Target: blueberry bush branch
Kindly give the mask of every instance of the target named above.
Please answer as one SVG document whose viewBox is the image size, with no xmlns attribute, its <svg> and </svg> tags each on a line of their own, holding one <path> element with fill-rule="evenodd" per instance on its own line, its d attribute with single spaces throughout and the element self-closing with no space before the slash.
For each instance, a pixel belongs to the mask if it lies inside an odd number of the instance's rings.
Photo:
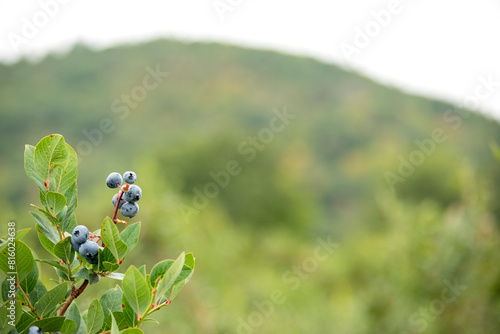
<svg viewBox="0 0 500 334">
<path fill-rule="evenodd" d="M 80 295 L 82 294 L 85 289 L 88 285 L 89 282 L 86 278 L 79 289 L 75 289 L 75 286 L 72 286 L 72 290 L 69 297 L 68 298 L 61 308 L 59 309 L 58 316 L 64 316 L 68 308 L 74 299 L 75 299 Z"/>
<path fill-rule="evenodd" d="M 12 334 L 38 334 L 43 333 L 78 334 L 119 333 L 125 331 L 129 333 L 143 333 L 139 327 L 155 312 L 170 304 L 192 276 L 195 265 L 194 254 L 182 252 L 176 260 L 164 260 L 157 263 L 148 274 L 145 267 L 130 266 L 124 273 L 119 272 L 124 259 L 138 244 L 142 223 L 117 219 L 118 211 L 127 219 L 135 217 L 139 211 L 138 201 L 142 198 L 142 189 L 135 184 L 137 177 L 134 172 L 128 171 L 123 174 L 111 173 L 106 180 L 107 187 L 119 190 L 113 197 L 113 218 L 105 217 L 99 226 L 79 225 L 75 212 L 78 203 L 77 194 L 78 163 L 76 153 L 61 135 L 55 134 L 43 138 L 36 146 L 26 145 L 24 155 L 26 175 L 37 185 L 41 206 L 31 204 L 34 209 L 31 213 L 35 221 L 35 229 L 40 243 L 52 257 L 48 259 L 35 259 L 29 246 L 21 240 L 31 229 L 18 230 L 14 237 L 0 236 L 0 270 L 6 274 L 14 274 L 13 278 L 6 277 L 1 286 L 0 319 L 7 319 L 7 306 L 11 307 L 16 316 L 14 320 L 8 322 L 0 320 L 0 332 Z M 102 279 L 113 279 L 123 282 L 92 301 L 88 309 L 81 312 L 75 301 L 89 285 L 98 283 Z M 39 277 L 39 268 L 42 264 L 53 270 L 57 276 L 56 284 L 49 288 Z M 15 291 L 9 291 L 8 279 L 15 279 Z M 15 244 L 15 253 L 8 245 Z"/>
<path fill-rule="evenodd" d="M 113 222 L 116 222 L 118 210 L 121 206 L 121 204 L 120 206 L 122 199 L 123 191 L 124 190 L 120 189 L 116 196 L 116 202 L 114 211 L 112 219 Z"/>
</svg>

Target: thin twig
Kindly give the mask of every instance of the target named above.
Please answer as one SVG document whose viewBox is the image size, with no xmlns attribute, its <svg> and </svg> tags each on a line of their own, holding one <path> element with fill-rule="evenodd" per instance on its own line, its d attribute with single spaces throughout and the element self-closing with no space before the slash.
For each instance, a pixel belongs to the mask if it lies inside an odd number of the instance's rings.
<svg viewBox="0 0 500 334">
<path fill-rule="evenodd" d="M 116 205 L 115 207 L 113 216 L 112 221 L 116 223 L 117 222 L 115 222 L 118 210 L 123 193 L 123 190 L 120 189 L 120 191 L 118 193 Z"/>
<path fill-rule="evenodd" d="M 72 287 L 72 291 L 70 295 L 64 304 L 59 311 L 58 316 L 64 316 L 65 313 L 74 299 L 76 299 L 85 289 L 88 286 L 89 282 L 86 278 L 78 290 L 77 291 L 73 285 Z"/>
<path fill-rule="evenodd" d="M 34 314 L 38 320 L 42 318 L 37 314 L 36 310 L 31 303 L 28 296 L 24 291 L 20 285 L 16 277 L 16 284 L 17 288 L 21 291 L 22 294 L 27 303 L 27 305 Z"/>
</svg>

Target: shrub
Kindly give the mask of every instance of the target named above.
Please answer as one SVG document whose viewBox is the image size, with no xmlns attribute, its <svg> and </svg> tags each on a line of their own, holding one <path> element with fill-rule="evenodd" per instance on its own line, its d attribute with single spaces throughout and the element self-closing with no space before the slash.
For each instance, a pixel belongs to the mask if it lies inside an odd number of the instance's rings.
<svg viewBox="0 0 500 334">
<path fill-rule="evenodd" d="M 130 266 L 124 274 L 118 272 L 123 261 L 138 243 L 141 226 L 141 221 L 132 224 L 116 218 L 118 207 L 122 201 L 118 200 L 112 218 L 106 217 L 99 228 L 84 238 L 72 238 L 72 232 L 78 226 L 75 211 L 78 202 L 77 191 L 78 162 L 76 153 L 61 135 L 54 134 L 43 138 L 36 146 L 26 145 L 24 156 L 24 165 L 26 173 L 39 189 L 41 207 L 34 205 L 32 214 L 40 243 L 54 257 L 50 259 L 34 259 L 32 249 L 21 239 L 32 229 L 28 228 L 16 231 L 14 223 L 9 223 L 8 234 L 0 239 L 0 268 L 6 276 L 2 283 L 2 301 L 0 311 L 0 332 L 5 333 L 30 333 L 38 331 L 67 334 L 126 333 L 130 334 L 143 333 L 139 327 L 146 321 L 152 320 L 151 314 L 170 304 L 194 273 L 194 254 L 182 252 L 176 260 L 165 260 L 157 263 L 148 274 L 145 267 Z M 123 282 L 91 302 L 88 310 L 81 312 L 74 301 L 82 294 L 88 285 L 97 283 L 102 279 L 115 279 Z M 56 271 L 58 279 L 56 285 L 49 290 L 39 278 L 39 264 L 51 267 Z M 129 190 L 129 184 L 118 187 L 118 199 Z M 98 246 L 98 258 L 93 260 L 91 253 L 95 251 L 95 241 Z"/>
</svg>

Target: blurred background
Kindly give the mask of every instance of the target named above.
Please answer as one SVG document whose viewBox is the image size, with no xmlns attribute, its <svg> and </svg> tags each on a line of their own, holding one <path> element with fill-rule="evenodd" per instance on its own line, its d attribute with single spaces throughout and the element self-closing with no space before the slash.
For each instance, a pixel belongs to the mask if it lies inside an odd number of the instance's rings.
<svg viewBox="0 0 500 334">
<path fill-rule="evenodd" d="M 183 250 L 195 253 L 196 273 L 174 303 L 157 315 L 160 324 L 145 324 L 145 333 L 500 333 L 499 160 L 500 75 L 498 39 L 500 7 L 496 1 L 358 1 L 326 4 L 322 1 L 227 1 L 84 1 L 42 0 L 17 2 L 0 1 L 0 173 L 3 177 L 0 195 L 0 233 L 12 219 L 19 228 L 34 227 L 29 204 L 38 202 L 38 192 L 23 171 L 24 144 L 35 144 L 45 135 L 60 132 L 79 155 L 79 223 L 97 230 L 105 216 L 112 215 L 112 191 L 104 185 L 108 173 L 135 170 L 143 193 L 140 212 L 132 221 L 143 221 L 139 246 L 124 263 L 151 266 L 165 258 L 174 258 Z M 117 284 L 112 280 L 103 280 L 77 299 L 81 309 L 87 307 L 91 298 Z M 48 256 L 32 230 L 25 238 L 41 259 Z M 47 287 L 56 276 L 49 267 L 40 268 Z"/>
</svg>

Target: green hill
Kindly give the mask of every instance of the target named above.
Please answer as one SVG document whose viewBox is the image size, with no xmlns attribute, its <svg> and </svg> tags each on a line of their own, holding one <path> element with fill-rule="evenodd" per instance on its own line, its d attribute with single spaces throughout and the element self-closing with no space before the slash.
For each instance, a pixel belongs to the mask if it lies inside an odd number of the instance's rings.
<svg viewBox="0 0 500 334">
<path fill-rule="evenodd" d="M 464 117 L 447 104 L 410 95 L 375 83 L 356 74 L 310 59 L 287 56 L 273 52 L 252 50 L 214 44 L 185 44 L 173 41 L 159 41 L 137 46 L 124 46 L 97 52 L 78 46 L 61 60 L 51 56 L 36 64 L 21 62 L 9 67 L 0 66 L 0 96 L 2 115 L 1 132 L 6 139 L 0 142 L 4 173 L 17 175 L 13 168 L 20 162 L 19 146 L 52 132 L 61 132 L 77 146 L 82 168 L 92 167 L 112 150 L 125 150 L 135 157 L 150 146 L 164 146 L 165 156 L 159 158 L 173 168 L 182 165 L 185 180 L 176 180 L 182 192 L 189 196 L 193 187 L 210 181 L 208 173 L 225 167 L 225 160 L 252 158 L 252 149 L 269 156 L 250 162 L 248 169 L 264 171 L 264 175 L 254 175 L 265 182 L 251 182 L 254 194 L 248 194 L 254 200 L 269 191 L 270 182 L 278 182 L 276 178 L 288 178 L 303 195 L 322 205 L 323 224 L 330 220 L 331 215 L 357 213 L 380 192 L 394 187 L 399 194 L 418 200 L 430 198 L 447 205 L 459 199 L 456 169 L 464 160 L 490 177 L 495 172 L 487 143 L 500 139 L 498 124 L 477 115 Z M 415 141 L 431 140 L 434 128 L 442 128 L 444 141 L 429 149 L 421 166 L 416 166 L 414 174 L 403 181 L 393 177 L 401 163 L 400 156 L 407 161 L 414 150 L 420 150 Z M 273 110 L 285 110 L 293 116 L 282 130 L 262 139 L 268 143 L 243 144 L 249 136 L 258 136 L 274 117 Z M 237 221 L 248 215 L 230 192 L 246 186 L 239 183 L 223 193 L 221 200 L 228 201 Z M 25 195 L 24 188 L 11 186 L 4 200 L 10 202 Z M 205 156 L 184 157 L 184 146 L 203 151 Z M 96 174 L 83 171 L 81 188 Z M 254 163 L 271 165 L 251 168 Z M 264 222 L 265 218 L 256 216 L 254 220 Z M 275 217 L 284 222 L 287 217 Z M 177 150 L 183 157 L 173 155 Z"/>
<path fill-rule="evenodd" d="M 121 46 L 96 52 L 79 45 L 63 57 L 49 56 L 37 63 L 22 61 L 10 66 L 0 65 L 0 173 L 4 176 L 0 193 L 1 221 L 15 220 L 24 226 L 31 224 L 28 204 L 39 200 L 22 168 L 24 143 L 34 144 L 48 133 L 61 133 L 77 151 L 80 161 L 78 213 L 83 221 L 94 222 L 109 214 L 111 195 L 106 192 L 103 180 L 112 171 L 134 170 L 145 176 L 140 219 L 161 232 L 148 231 L 143 235 L 152 264 L 167 239 L 169 252 L 177 254 L 179 246 L 199 253 L 200 269 L 182 307 L 172 311 L 178 318 L 190 321 L 188 310 L 194 310 L 197 320 L 184 328 L 168 323 L 172 332 L 213 333 L 237 332 L 239 312 L 252 312 L 252 301 L 267 298 L 268 288 L 282 284 L 280 275 L 315 248 L 315 238 L 330 235 L 354 247 L 356 238 L 375 248 L 396 240 L 399 232 L 408 243 L 400 245 L 401 253 L 419 263 L 421 254 L 415 247 L 435 250 L 440 240 L 436 235 L 427 240 L 424 234 L 453 219 L 446 214 L 457 209 L 468 218 L 489 216 L 494 223 L 500 213 L 499 199 L 500 171 L 488 144 L 500 141 L 499 123 L 442 102 L 406 93 L 330 64 L 273 52 L 208 43 L 187 44 L 166 39 L 139 45 Z M 306 295 L 289 295 L 291 300 L 304 306 L 284 305 L 261 333 L 325 333 L 335 327 L 339 333 L 395 333 L 390 312 L 413 312 L 441 289 L 431 277 L 446 262 L 446 258 L 397 275 L 390 260 L 401 254 L 390 247 L 379 256 L 363 248 L 351 248 L 353 259 L 340 259 L 339 265 L 328 262 L 316 279 L 304 283 Z M 458 251 L 457 267 L 474 268 L 488 265 L 496 244 L 474 240 L 469 244 L 460 242 L 464 236 L 448 235 L 446 240 Z M 240 260 L 247 265 L 221 277 L 224 266 L 203 257 L 214 252 L 227 254 L 226 263 L 236 267 Z M 465 255 L 474 242 L 487 254 L 476 263 Z M 386 270 L 394 274 L 379 290 L 366 281 L 371 274 L 381 281 Z M 407 304 L 385 303 L 384 293 L 397 295 L 408 292 Z M 454 333 L 454 319 L 448 319 L 449 327 L 432 326 L 434 333 Z M 280 321 L 302 311 L 306 312 L 296 326 Z M 494 311 L 484 315 L 484 323 L 495 329 Z M 422 295 L 416 281 L 435 285 Z M 500 304 L 485 291 L 484 303 Z M 397 324 L 406 324 L 406 313 L 397 314 Z M 496 236 L 496 223 L 486 224 L 492 235 Z M 457 271 L 442 273 L 452 281 Z M 317 326 L 306 331 L 309 317 Z M 438 233 L 451 233 L 447 224 Z M 414 241 L 405 233 L 418 233 Z M 324 305 L 316 315 L 314 305 Z M 349 257 L 350 252 L 346 249 L 339 253 Z"/>
</svg>

